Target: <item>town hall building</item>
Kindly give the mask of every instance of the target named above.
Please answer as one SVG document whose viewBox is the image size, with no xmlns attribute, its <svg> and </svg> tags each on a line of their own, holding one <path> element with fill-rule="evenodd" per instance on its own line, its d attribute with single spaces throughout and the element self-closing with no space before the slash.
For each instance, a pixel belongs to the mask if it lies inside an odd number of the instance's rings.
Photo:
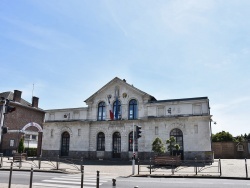
<svg viewBox="0 0 250 188">
<path fill-rule="evenodd" d="M 211 117 L 208 97 L 202 97 L 166 100 L 158 100 L 151 95 L 139 89 L 119 78 L 116 77 L 84 101 L 88 107 L 47 110 L 43 127 L 42 156 L 65 156 L 74 158 L 81 157 L 91 159 L 110 159 L 117 158 L 123 160 L 129 160 L 133 155 L 133 141 L 135 145 L 135 155 L 141 159 L 148 159 L 153 156 L 152 145 L 153 141 L 158 137 L 165 143 L 173 135 L 180 146 L 180 150 L 175 152 L 182 155 L 182 159 L 207 159 L 211 160 L 213 157 L 211 146 Z M 141 126 L 141 138 L 133 140 L 133 125 L 137 126 Z"/>
</svg>

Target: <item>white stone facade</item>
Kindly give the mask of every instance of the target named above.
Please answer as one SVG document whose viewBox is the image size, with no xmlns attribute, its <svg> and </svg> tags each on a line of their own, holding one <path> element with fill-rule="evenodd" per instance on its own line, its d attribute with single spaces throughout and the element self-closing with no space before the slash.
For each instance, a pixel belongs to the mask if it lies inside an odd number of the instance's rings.
<svg viewBox="0 0 250 188">
<path fill-rule="evenodd" d="M 136 156 L 145 159 L 153 155 L 152 150 L 152 143 L 157 136 L 164 142 L 169 139 L 174 130 L 178 130 L 180 134 L 176 135 L 182 145 L 181 152 L 182 158 L 187 159 L 201 158 L 202 159 L 211 159 L 211 117 L 209 109 L 209 101 L 207 97 L 192 98 L 169 100 L 157 100 L 152 96 L 132 86 L 125 81 L 116 77 L 90 97 L 85 102 L 89 107 L 79 108 L 48 110 L 46 112 L 45 122 L 43 128 L 43 135 L 42 152 L 43 156 L 65 155 L 71 157 L 98 158 L 108 159 L 113 158 L 129 159 L 132 155 L 131 147 L 129 148 L 129 135 L 133 130 L 133 124 L 138 125 L 142 127 L 142 137 L 138 139 L 138 151 Z M 120 115 L 118 120 L 111 120 L 109 115 L 108 100 L 108 95 L 110 98 L 110 103 L 114 104 L 117 95 L 121 106 Z M 98 111 L 102 111 L 98 107 L 102 101 L 105 103 L 104 113 L 100 115 L 105 119 L 98 121 Z M 129 104 L 132 100 L 136 100 L 136 106 L 132 111 Z M 98 133 L 104 133 L 104 141 L 98 141 Z M 98 142 L 104 143 L 102 147 L 98 149 Z M 130 118 L 129 113 L 135 113 L 135 117 Z M 113 137 L 117 133 L 120 135 L 118 139 Z M 62 134 L 66 132 L 66 139 Z M 117 147 L 119 151 L 116 151 Z"/>
</svg>

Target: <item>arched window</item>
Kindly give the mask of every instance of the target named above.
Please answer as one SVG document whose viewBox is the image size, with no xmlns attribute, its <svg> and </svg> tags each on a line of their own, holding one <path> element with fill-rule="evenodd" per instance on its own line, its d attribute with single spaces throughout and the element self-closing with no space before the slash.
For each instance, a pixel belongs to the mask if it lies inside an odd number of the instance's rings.
<svg viewBox="0 0 250 188">
<path fill-rule="evenodd" d="M 97 151 L 105 151 L 105 134 L 103 132 L 99 132 L 101 133 L 98 133 L 97 138 Z"/>
<path fill-rule="evenodd" d="M 97 120 L 100 121 L 105 120 L 106 116 L 106 107 L 105 102 L 100 102 L 98 105 L 98 115 Z"/>
<path fill-rule="evenodd" d="M 136 113 L 138 113 L 137 110 L 138 112 L 137 101 L 135 99 L 131 99 L 133 100 L 130 100 L 129 105 L 129 118 L 127 119 L 137 119 L 138 114 Z"/>
<path fill-rule="evenodd" d="M 113 106 L 113 110 L 115 119 L 121 119 L 122 115 L 121 117 L 121 102 L 118 100 L 114 102 Z M 118 102 L 118 106 L 117 104 Z"/>
<path fill-rule="evenodd" d="M 181 130 L 176 128 L 177 129 L 173 129 L 170 133 L 170 137 L 173 136 L 175 138 L 176 142 L 176 144 L 179 144 L 180 148 L 180 150 L 183 150 L 183 134 Z"/>
<path fill-rule="evenodd" d="M 61 156 L 68 156 L 69 154 L 69 150 L 70 138 L 70 134 L 68 132 L 64 132 L 62 133 L 61 144 Z"/>
<path fill-rule="evenodd" d="M 128 139 L 129 143 L 129 151 L 133 151 L 133 131 L 129 133 L 129 141 Z M 135 151 L 138 151 L 138 139 L 135 138 Z M 136 138 L 136 135 L 135 136 Z"/>
<path fill-rule="evenodd" d="M 120 158 L 121 156 L 121 134 L 119 132 L 115 132 L 113 135 L 113 158 Z"/>
</svg>

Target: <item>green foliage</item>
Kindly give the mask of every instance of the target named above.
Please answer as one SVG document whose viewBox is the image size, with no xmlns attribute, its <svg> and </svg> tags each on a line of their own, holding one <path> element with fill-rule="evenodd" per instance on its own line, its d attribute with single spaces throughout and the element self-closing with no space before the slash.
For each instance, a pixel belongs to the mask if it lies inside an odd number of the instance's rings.
<svg viewBox="0 0 250 188">
<path fill-rule="evenodd" d="M 37 148 L 25 148 L 25 151 L 29 157 L 32 157 L 37 156 Z"/>
<path fill-rule="evenodd" d="M 25 149 L 24 145 L 24 141 L 23 137 L 22 137 L 19 142 L 18 149 L 18 153 L 23 153 Z"/>
<path fill-rule="evenodd" d="M 215 142 L 221 142 L 232 141 L 236 141 L 232 135 L 228 132 L 223 131 L 212 135 L 212 141 Z"/>
<path fill-rule="evenodd" d="M 180 150 L 180 148 L 179 144 L 176 144 L 176 141 L 174 137 L 172 136 L 171 135 L 170 139 L 166 140 L 166 144 L 168 144 L 167 150 L 170 151 L 170 155 L 173 155 L 173 150 Z"/>
<path fill-rule="evenodd" d="M 235 139 L 236 142 L 243 142 L 247 140 L 247 138 L 241 134 L 240 136 L 236 136 Z"/>
<path fill-rule="evenodd" d="M 155 153 L 160 154 L 166 153 L 165 152 L 165 147 L 161 139 L 157 137 L 152 144 L 152 149 Z"/>
</svg>

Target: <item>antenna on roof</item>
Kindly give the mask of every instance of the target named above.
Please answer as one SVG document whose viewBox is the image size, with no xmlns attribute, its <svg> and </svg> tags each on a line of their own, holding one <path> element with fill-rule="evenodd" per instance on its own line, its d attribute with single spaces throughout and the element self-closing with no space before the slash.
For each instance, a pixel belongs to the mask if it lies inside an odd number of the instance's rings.
<svg viewBox="0 0 250 188">
<path fill-rule="evenodd" d="M 34 82 L 33 84 L 32 92 L 32 96 L 33 98 L 34 86 Z"/>
</svg>

